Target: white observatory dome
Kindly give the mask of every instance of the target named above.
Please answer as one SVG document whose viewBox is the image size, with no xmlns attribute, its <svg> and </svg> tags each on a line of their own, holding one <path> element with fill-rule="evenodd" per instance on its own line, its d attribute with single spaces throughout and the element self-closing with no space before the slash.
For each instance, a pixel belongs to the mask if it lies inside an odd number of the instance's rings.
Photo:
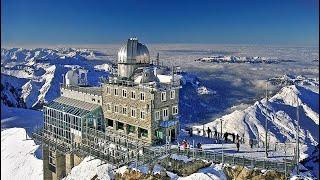
<svg viewBox="0 0 320 180">
<path fill-rule="evenodd" d="M 68 85 L 78 85 L 79 78 L 78 77 L 78 73 L 74 70 L 69 70 L 65 75 L 65 84 Z"/>
<path fill-rule="evenodd" d="M 119 77 L 130 79 L 137 68 L 142 67 L 149 66 L 150 62 L 150 57 L 148 49 L 144 44 L 139 43 L 137 38 L 130 38 L 124 46 L 122 46 L 118 52 L 118 73 Z"/>
<path fill-rule="evenodd" d="M 120 48 L 118 52 L 118 63 L 125 64 L 149 64 L 150 62 L 150 57 L 148 49 L 144 44 L 139 43 L 137 38 L 132 38 L 128 39 L 127 43 Z"/>
</svg>

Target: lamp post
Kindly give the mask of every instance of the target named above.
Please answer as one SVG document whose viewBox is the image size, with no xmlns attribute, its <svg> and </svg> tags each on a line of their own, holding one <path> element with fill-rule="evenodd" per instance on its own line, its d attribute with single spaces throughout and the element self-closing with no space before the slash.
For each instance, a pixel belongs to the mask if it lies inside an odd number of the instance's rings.
<svg viewBox="0 0 320 180">
<path fill-rule="evenodd" d="M 221 130 L 220 128 L 221 132 L 221 136 L 222 148 L 222 164 L 224 164 L 224 145 L 223 147 L 224 143 L 222 133 L 222 117 L 220 120 Z"/>
<path fill-rule="evenodd" d="M 296 135 L 296 161 L 297 173 L 299 176 L 299 105 L 298 96 L 296 99 L 297 106 L 296 109 L 297 122 Z"/>
<path fill-rule="evenodd" d="M 267 141 L 268 131 L 268 120 L 266 116 L 265 125 L 265 157 L 268 158 L 268 141 L 267 143 L 268 139 Z M 266 82 L 266 107 L 268 104 L 268 82 Z"/>
</svg>

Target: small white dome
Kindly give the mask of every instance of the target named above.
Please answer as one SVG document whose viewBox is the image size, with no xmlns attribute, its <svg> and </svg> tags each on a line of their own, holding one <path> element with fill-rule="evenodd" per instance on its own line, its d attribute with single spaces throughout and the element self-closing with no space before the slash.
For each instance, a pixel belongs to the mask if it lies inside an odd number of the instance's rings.
<svg viewBox="0 0 320 180">
<path fill-rule="evenodd" d="M 65 81 L 66 85 L 78 85 L 78 81 L 79 81 L 77 72 L 74 70 L 69 70 L 65 75 Z"/>
</svg>

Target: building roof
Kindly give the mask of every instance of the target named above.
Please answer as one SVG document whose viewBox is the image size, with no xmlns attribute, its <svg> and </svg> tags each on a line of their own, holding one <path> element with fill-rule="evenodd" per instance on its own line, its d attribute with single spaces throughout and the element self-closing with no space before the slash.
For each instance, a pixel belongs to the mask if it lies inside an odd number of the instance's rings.
<svg viewBox="0 0 320 180">
<path fill-rule="evenodd" d="M 72 114 L 76 116 L 82 117 L 91 111 L 95 110 L 97 108 L 101 106 L 99 105 L 90 103 L 73 99 L 65 97 L 62 96 L 54 100 L 46 106 L 48 107 L 59 110 L 60 111 Z"/>
</svg>

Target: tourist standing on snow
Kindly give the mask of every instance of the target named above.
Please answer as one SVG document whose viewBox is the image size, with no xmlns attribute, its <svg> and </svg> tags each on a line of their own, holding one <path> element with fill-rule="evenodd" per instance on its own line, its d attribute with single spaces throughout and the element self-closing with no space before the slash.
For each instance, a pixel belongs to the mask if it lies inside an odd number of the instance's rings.
<svg viewBox="0 0 320 180">
<path fill-rule="evenodd" d="M 237 152 L 239 152 L 240 144 L 238 140 L 236 144 L 237 148 Z"/>
<path fill-rule="evenodd" d="M 217 131 L 218 130 L 214 129 L 214 136 L 216 140 L 217 138 Z"/>
<path fill-rule="evenodd" d="M 208 138 L 210 138 L 211 130 L 208 126 L 207 132 L 208 134 Z"/>
<path fill-rule="evenodd" d="M 253 140 L 251 139 L 250 138 L 249 143 L 252 150 L 253 147 Z"/>
</svg>

